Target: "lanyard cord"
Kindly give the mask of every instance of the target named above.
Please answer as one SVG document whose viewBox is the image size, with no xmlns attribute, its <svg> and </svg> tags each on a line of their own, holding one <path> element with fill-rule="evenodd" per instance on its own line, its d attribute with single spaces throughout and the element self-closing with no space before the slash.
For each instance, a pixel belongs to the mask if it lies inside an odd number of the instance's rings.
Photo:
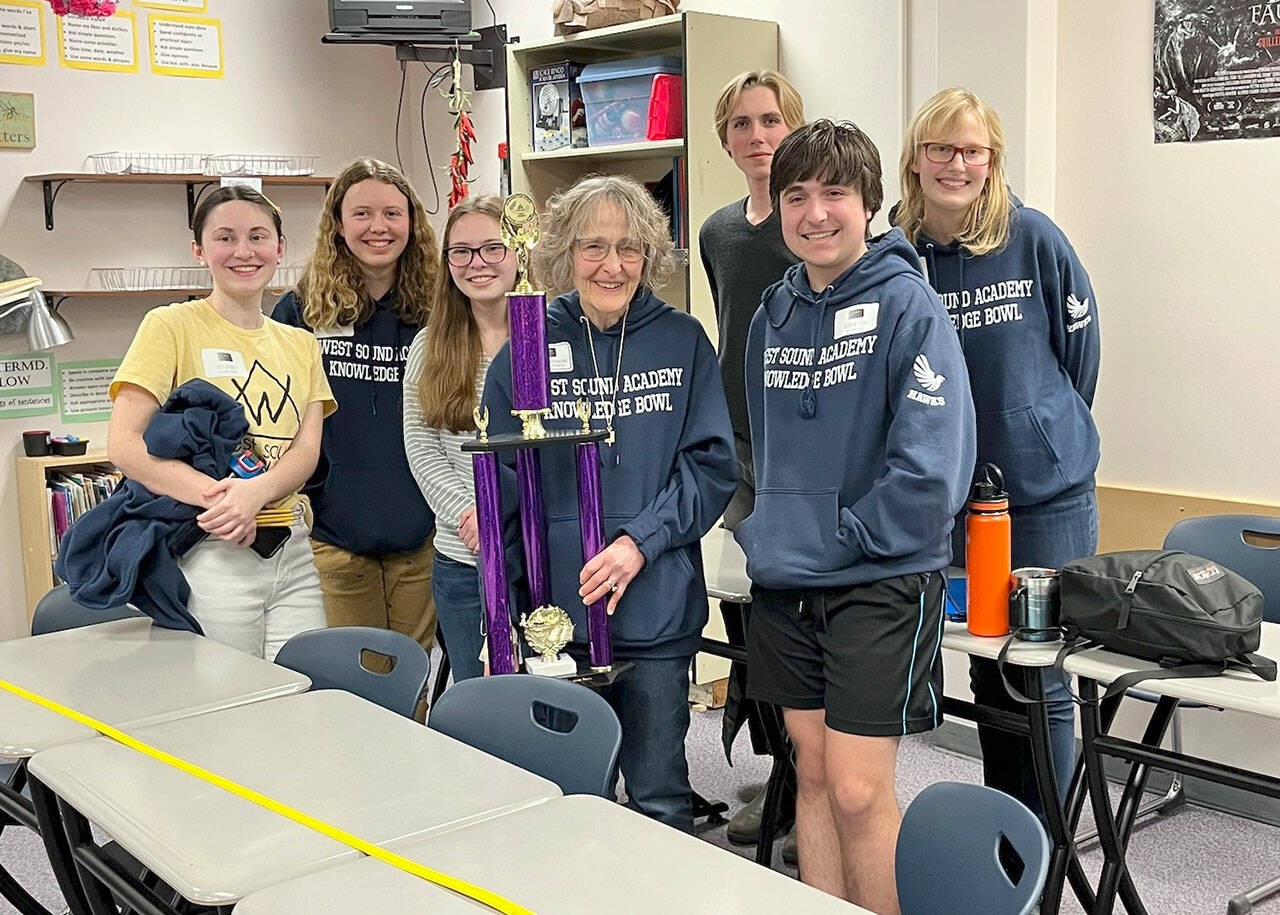
<svg viewBox="0 0 1280 915">
<path fill-rule="evenodd" d="M 613 379 L 613 389 L 610 410 L 605 417 L 606 429 L 608 433 L 606 443 L 611 445 L 615 443 L 613 420 L 615 415 L 618 392 L 620 385 L 620 376 L 629 310 L 629 305 L 622 318 L 622 325 L 617 359 Z M 593 340 L 593 334 L 590 322 L 584 313 L 580 318 L 588 332 L 588 340 L 595 378 L 599 387 L 601 378 Z M 603 404 L 603 395 L 597 392 L 597 401 Z"/>
</svg>

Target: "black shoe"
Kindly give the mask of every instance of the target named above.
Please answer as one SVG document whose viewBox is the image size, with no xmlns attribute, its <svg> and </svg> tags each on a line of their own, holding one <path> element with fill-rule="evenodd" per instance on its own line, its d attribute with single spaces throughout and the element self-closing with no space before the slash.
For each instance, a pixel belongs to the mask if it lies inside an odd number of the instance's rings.
<svg viewBox="0 0 1280 915">
<path fill-rule="evenodd" d="M 782 844 L 781 854 L 783 862 L 789 865 L 794 866 L 798 865 L 798 852 L 795 828 L 793 827 L 786 836 Z"/>
<path fill-rule="evenodd" d="M 766 793 L 766 788 L 762 787 L 756 797 L 745 805 L 730 819 L 727 829 L 727 838 L 730 843 L 736 845 L 749 845 L 757 843 L 760 836 L 763 811 Z"/>
</svg>

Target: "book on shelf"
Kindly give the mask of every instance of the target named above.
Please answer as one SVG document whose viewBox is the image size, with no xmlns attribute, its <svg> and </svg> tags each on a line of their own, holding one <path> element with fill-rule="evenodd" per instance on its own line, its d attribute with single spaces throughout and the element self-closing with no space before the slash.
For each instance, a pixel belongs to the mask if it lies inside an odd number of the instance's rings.
<svg viewBox="0 0 1280 915">
<path fill-rule="evenodd" d="M 56 471 L 48 474 L 46 484 L 48 503 L 51 556 L 57 554 L 62 538 L 77 519 L 112 494 L 124 477 L 117 471 L 90 471 L 78 472 Z"/>
</svg>

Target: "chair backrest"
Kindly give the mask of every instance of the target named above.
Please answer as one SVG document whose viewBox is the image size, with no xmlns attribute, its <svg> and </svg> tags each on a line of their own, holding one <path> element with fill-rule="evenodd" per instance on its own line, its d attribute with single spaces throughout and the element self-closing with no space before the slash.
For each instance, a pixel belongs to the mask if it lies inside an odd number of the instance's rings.
<svg viewBox="0 0 1280 915">
<path fill-rule="evenodd" d="M 95 610 L 82 606 L 71 597 L 68 585 L 64 582 L 54 587 L 41 598 L 34 611 L 31 624 L 31 635 L 36 636 L 125 618 L 145 616 L 141 612 L 128 605 L 122 605 L 104 610 Z"/>
<path fill-rule="evenodd" d="M 612 798 L 615 784 L 617 758 L 621 741 L 621 727 L 615 712 L 603 698 L 584 686 L 543 676 L 511 674 L 463 680 L 446 690 L 433 707 L 428 724 L 432 728 L 557 783 L 565 794 L 591 794 Z"/>
<path fill-rule="evenodd" d="M 430 659 L 425 650 L 413 639 L 399 632 L 371 627 L 350 626 L 306 631 L 291 637 L 276 654 L 275 663 L 304 674 L 311 679 L 313 689 L 342 689 L 412 719 L 426 688 L 430 672 Z M 363 654 L 366 650 L 393 658 L 391 669 L 385 673 L 365 667 Z"/>
<path fill-rule="evenodd" d="M 1045 884 L 1050 846 L 1041 822 L 1021 802 L 999 791 L 971 783 L 943 782 L 930 785 L 913 800 L 903 817 L 896 848 L 897 887 L 902 915 L 1026 915 L 1037 905 Z M 1012 875 L 1001 862 L 1015 858 L 1021 860 L 1021 871 Z"/>
<path fill-rule="evenodd" d="M 1256 546 L 1245 539 L 1245 534 L 1259 534 L 1274 538 L 1280 537 L 1280 519 L 1256 515 L 1214 515 L 1180 520 L 1170 529 L 1164 541 L 1164 549 L 1177 549 L 1215 561 L 1242 576 L 1255 585 L 1263 595 L 1265 620 L 1280 623 L 1280 546 Z"/>
</svg>

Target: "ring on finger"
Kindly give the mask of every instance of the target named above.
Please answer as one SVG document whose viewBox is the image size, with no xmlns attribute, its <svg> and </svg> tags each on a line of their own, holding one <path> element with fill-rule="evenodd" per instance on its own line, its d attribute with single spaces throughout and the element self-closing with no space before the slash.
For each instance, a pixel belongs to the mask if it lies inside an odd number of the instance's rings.
<svg viewBox="0 0 1280 915">
<path fill-rule="evenodd" d="M 610 592 L 616 592 L 618 588 L 617 582 L 613 579 L 609 579 L 607 583 Z"/>
</svg>

